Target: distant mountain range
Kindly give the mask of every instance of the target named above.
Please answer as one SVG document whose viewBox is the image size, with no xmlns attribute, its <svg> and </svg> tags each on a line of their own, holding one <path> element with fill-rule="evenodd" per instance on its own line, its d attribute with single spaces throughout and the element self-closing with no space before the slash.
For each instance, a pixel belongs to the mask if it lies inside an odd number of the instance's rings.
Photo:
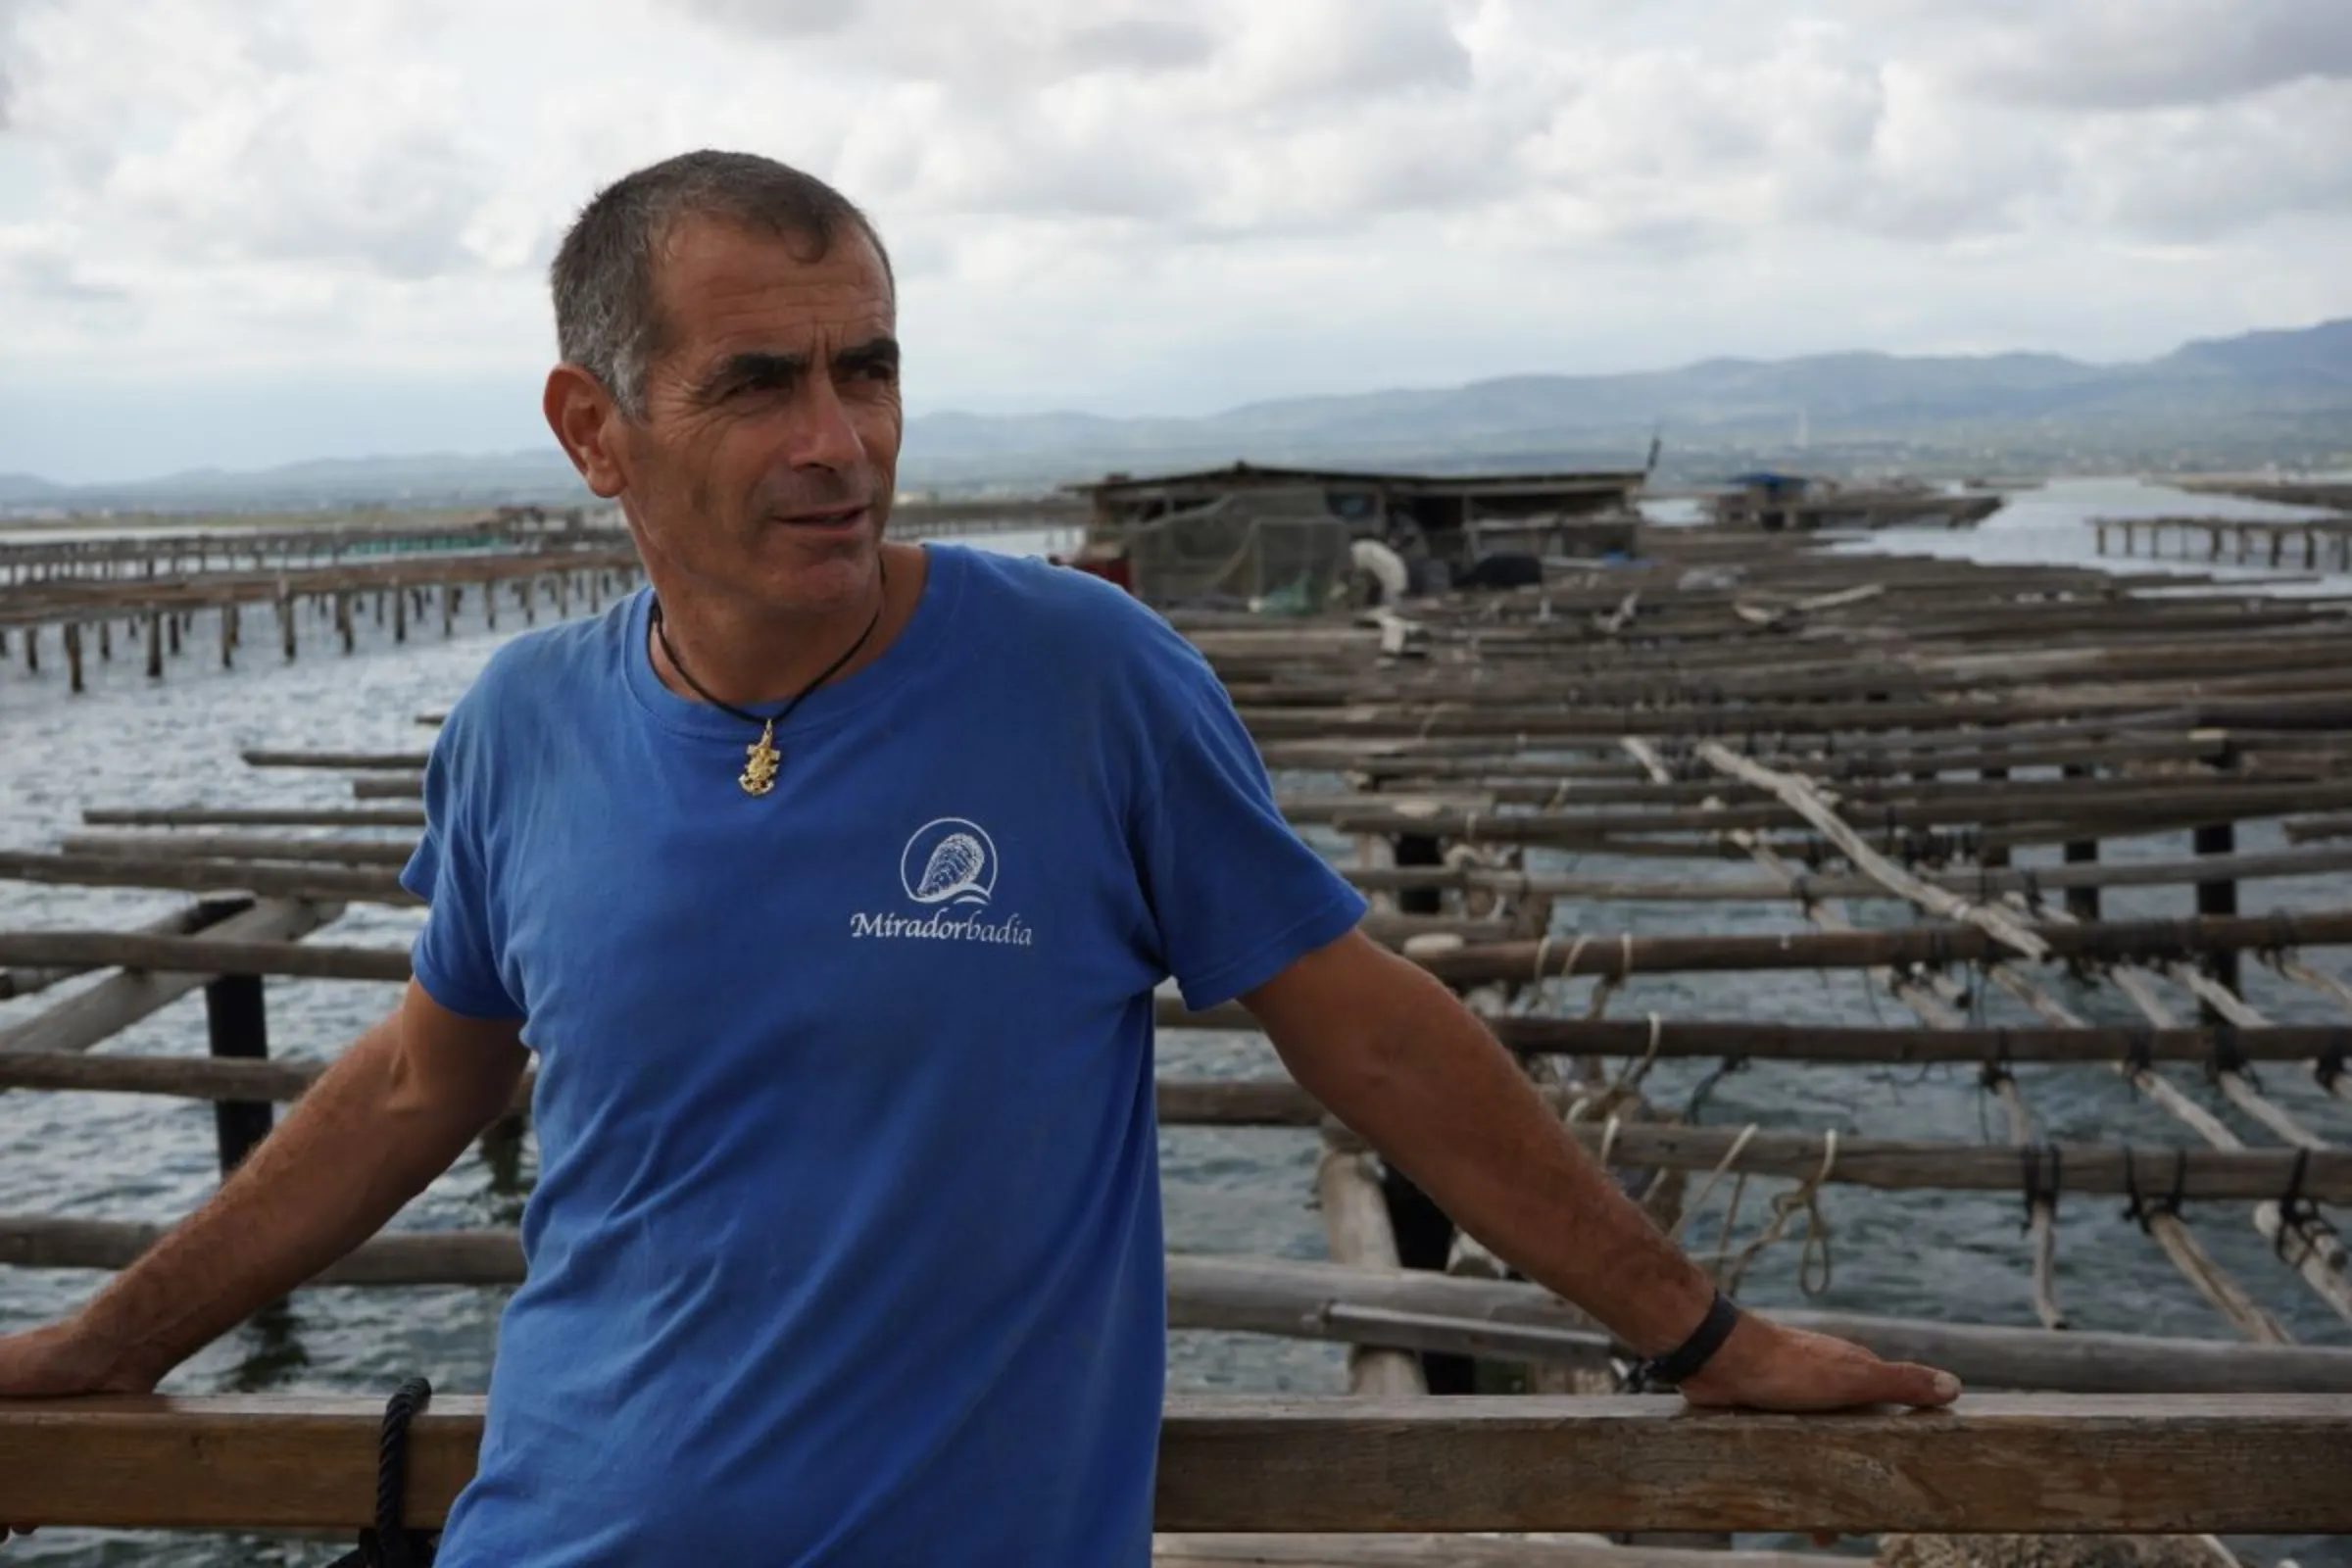
<svg viewBox="0 0 2352 1568">
<path fill-rule="evenodd" d="M 1261 401 L 1208 416 L 1117 418 L 1075 413 L 995 416 L 941 412 L 909 420 L 901 482 L 916 489 L 1038 488 L 1116 469 L 1143 470 L 1236 462 L 1411 466 L 1643 466 L 1653 434 L 1663 446 L 1662 479 L 1702 482 L 1758 461 L 1830 472 L 1894 467 L 1920 472 L 2177 471 L 2260 465 L 2352 466 L 2352 318 L 2304 328 L 2192 342 L 2155 361 L 2103 367 L 2039 353 L 1949 358 L 1849 353 L 1778 361 L 1717 359 L 1663 371 L 1601 376 L 1519 375 L 1440 388 Z M 259 472 L 193 471 L 126 485 L 61 486 L 30 475 L 0 475 L 0 507 L 157 509 L 577 502 L 586 496 L 562 454 L 552 450 L 486 457 L 446 455 L 307 463 Z"/>
<path fill-rule="evenodd" d="M 2252 446 L 2278 449 L 2263 461 L 2321 462 L 2352 456 L 2352 318 L 2307 328 L 2195 342 L 2153 362 L 2105 367 L 2040 354 L 1932 358 L 1850 353 L 1770 362 L 1721 358 L 1664 371 L 1602 376 L 1521 375 L 1449 388 L 1292 399 L 1254 404 L 1205 417 L 1113 419 L 1077 414 L 991 416 L 942 413 L 909 423 L 907 464 L 935 481 L 1011 479 L 1025 472 L 1248 461 L 1446 466 L 1571 461 L 1640 467 L 1656 433 L 1669 474 L 1694 479 L 1755 458 L 1837 468 L 1867 461 L 1915 466 L 1981 466 L 1996 458 L 2042 470 L 2116 464 L 2158 468 L 2246 460 Z"/>
</svg>

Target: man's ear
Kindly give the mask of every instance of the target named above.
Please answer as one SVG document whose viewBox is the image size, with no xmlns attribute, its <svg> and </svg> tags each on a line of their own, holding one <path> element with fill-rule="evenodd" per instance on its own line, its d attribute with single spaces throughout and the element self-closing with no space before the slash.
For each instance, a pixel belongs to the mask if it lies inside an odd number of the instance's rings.
<svg viewBox="0 0 2352 1568">
<path fill-rule="evenodd" d="M 625 469 L 618 438 L 623 417 L 612 395 L 595 376 L 577 366 L 564 362 L 550 371 L 543 394 L 543 411 L 548 424 L 592 492 L 601 499 L 612 500 L 625 488 Z"/>
</svg>

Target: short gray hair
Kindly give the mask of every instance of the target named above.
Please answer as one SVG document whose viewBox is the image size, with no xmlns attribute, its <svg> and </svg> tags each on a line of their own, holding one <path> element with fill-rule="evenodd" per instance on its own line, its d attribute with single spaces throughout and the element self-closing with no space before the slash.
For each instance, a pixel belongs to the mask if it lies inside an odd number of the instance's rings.
<svg viewBox="0 0 2352 1568">
<path fill-rule="evenodd" d="M 890 278 L 889 256 L 870 220 L 839 191 L 812 175 L 760 155 L 705 150 L 679 155 L 629 173 L 599 192 L 567 230 L 550 270 L 560 356 L 595 375 L 631 418 L 642 416 L 646 368 L 662 345 L 662 329 L 655 297 L 657 255 L 675 224 L 688 219 L 712 219 L 808 242 L 810 261 L 821 260 L 845 227 L 869 241 Z"/>
</svg>

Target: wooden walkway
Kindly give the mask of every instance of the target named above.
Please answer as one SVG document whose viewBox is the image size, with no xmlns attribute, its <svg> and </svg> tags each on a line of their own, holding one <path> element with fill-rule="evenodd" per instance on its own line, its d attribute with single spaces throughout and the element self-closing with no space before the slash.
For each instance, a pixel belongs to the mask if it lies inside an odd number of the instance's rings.
<svg viewBox="0 0 2352 1568">
<path fill-rule="evenodd" d="M 399 644 L 436 622 L 445 637 L 473 604 L 485 628 L 496 629 L 502 598 L 529 625 L 544 609 L 561 617 L 595 608 L 638 582 L 642 570 L 629 537 L 613 523 L 533 508 L 507 508 L 487 516 L 317 524 L 301 528 L 211 530 L 0 542 L 0 660 L 20 662 L 24 679 L 42 679 L 44 658 L 62 662 L 70 691 L 83 693 L 94 662 L 112 663 L 119 635 L 126 659 L 143 655 L 145 676 L 158 681 L 189 651 L 210 644 L 227 669 L 247 644 L 247 614 L 267 609 L 281 660 L 298 658 L 306 617 L 348 654 L 357 647 L 358 623 L 369 614 Z"/>
<path fill-rule="evenodd" d="M 2251 520 L 2239 518 L 2180 516 L 2148 518 L 2091 518 L 2099 555 L 2115 554 L 2275 568 L 2298 566 L 2305 570 L 2352 571 L 2352 516 L 2303 520 Z"/>
</svg>

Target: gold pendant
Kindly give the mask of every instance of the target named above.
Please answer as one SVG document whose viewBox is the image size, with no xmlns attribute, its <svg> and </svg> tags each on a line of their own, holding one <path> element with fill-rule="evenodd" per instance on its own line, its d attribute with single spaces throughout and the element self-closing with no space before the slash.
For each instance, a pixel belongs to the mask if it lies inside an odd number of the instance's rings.
<svg viewBox="0 0 2352 1568">
<path fill-rule="evenodd" d="M 745 794 L 757 797 L 763 796 L 772 790 L 779 764 L 779 755 L 772 743 L 773 723 L 772 719 L 765 724 L 760 740 L 746 749 L 748 760 L 739 777 L 739 783 Z"/>
</svg>

